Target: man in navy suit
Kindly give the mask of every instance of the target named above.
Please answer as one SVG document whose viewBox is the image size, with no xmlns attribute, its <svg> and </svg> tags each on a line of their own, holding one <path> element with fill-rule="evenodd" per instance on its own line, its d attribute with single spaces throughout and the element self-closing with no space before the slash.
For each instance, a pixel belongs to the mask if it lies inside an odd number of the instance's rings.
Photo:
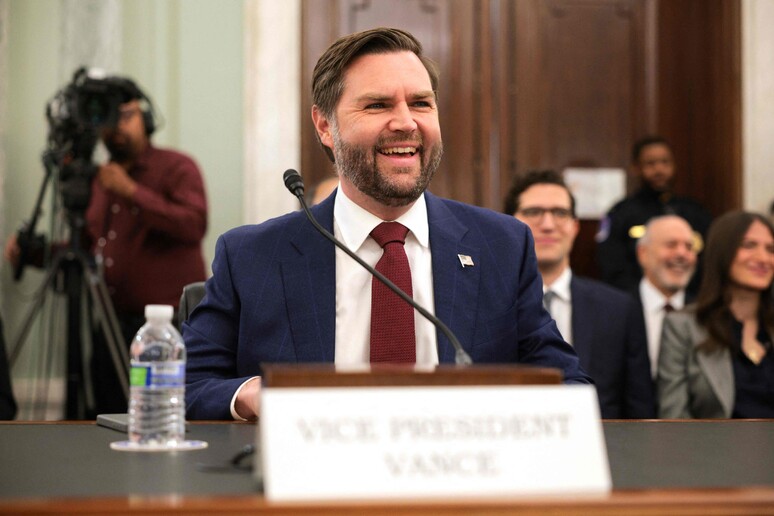
<svg viewBox="0 0 774 516">
<path fill-rule="evenodd" d="M 414 299 L 444 321 L 459 339 L 475 363 L 524 363 L 560 368 L 567 383 L 589 383 L 572 348 L 564 342 L 549 314 L 541 307 L 542 290 L 528 228 L 511 217 L 433 196 L 425 191 L 442 156 L 442 145 L 436 101 L 438 78 L 434 65 L 422 56 L 421 46 L 413 36 L 400 30 L 380 28 L 340 38 L 321 57 L 314 70 L 312 119 L 321 145 L 336 166 L 341 187 L 311 210 L 320 222 L 372 266 L 380 260 L 383 250 L 370 233 L 385 221 L 396 221 L 408 229 L 403 248 L 408 259 Z M 217 243 L 212 277 L 206 284 L 206 295 L 182 327 L 188 352 L 186 415 L 192 419 L 254 419 L 259 413 L 262 363 L 328 362 L 338 365 L 369 364 L 372 276 L 318 233 L 298 211 L 257 225 L 238 228 L 224 234 Z M 417 365 L 454 363 L 454 349 L 446 337 L 414 311 L 411 351 Z"/>
<path fill-rule="evenodd" d="M 596 384 L 603 418 L 655 418 L 655 406 L 653 386 L 651 381 L 644 326 L 636 303 L 628 294 L 597 281 L 573 275 L 570 266 L 570 253 L 580 226 L 575 214 L 575 200 L 559 173 L 552 170 L 530 171 L 516 178 L 506 200 L 505 211 L 526 223 L 532 231 L 539 270 L 542 276 L 545 302 L 565 340 L 574 346 L 584 370 L 588 372 Z"/>
</svg>

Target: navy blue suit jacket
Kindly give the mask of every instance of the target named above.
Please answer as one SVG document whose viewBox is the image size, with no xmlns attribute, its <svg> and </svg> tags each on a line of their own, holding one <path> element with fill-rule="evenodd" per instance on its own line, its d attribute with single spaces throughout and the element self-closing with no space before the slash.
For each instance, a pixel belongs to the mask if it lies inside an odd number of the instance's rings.
<svg viewBox="0 0 774 516">
<path fill-rule="evenodd" d="M 335 247 L 315 230 L 302 212 L 294 212 L 260 224 L 233 229 L 218 239 L 212 277 L 207 281 L 205 297 L 182 327 L 188 353 L 186 404 L 190 419 L 230 419 L 229 403 L 238 386 L 250 377 L 262 374 L 261 363 L 334 362 L 335 339 Z M 562 339 L 552 319 L 542 306 L 542 282 L 538 273 L 531 234 L 522 223 L 509 216 L 426 194 L 433 275 L 435 314 L 450 327 L 476 363 L 526 363 L 561 368 L 567 383 L 589 383 L 589 377 L 581 370 L 575 351 Z M 332 232 L 335 194 L 311 209 L 322 225 Z M 437 333 L 439 361 L 443 363 L 454 363 L 454 349 L 442 333 Z M 470 255 L 475 266 L 462 267 L 457 254 Z"/>
<path fill-rule="evenodd" d="M 651 378 L 645 327 L 640 306 L 629 294 L 597 281 L 573 275 L 571 281 L 573 345 L 580 360 L 581 367 L 592 377 L 597 389 L 602 417 L 611 419 L 626 418 L 656 418 L 656 408 L 653 382 Z"/>
</svg>

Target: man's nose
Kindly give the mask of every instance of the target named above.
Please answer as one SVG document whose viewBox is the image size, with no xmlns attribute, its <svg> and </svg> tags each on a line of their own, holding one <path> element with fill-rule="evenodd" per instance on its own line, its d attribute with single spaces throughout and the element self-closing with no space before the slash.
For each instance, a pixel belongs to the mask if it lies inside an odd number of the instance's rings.
<svg viewBox="0 0 774 516">
<path fill-rule="evenodd" d="M 678 257 L 688 260 L 696 256 L 694 252 L 691 244 L 684 244 L 686 245 L 681 245 L 676 248 L 677 253 Z"/>
<path fill-rule="evenodd" d="M 556 220 L 554 216 L 550 210 L 546 210 L 541 217 L 538 223 L 538 227 L 544 230 L 550 230 L 555 229 L 557 225 Z"/>
<path fill-rule="evenodd" d="M 390 129 L 394 131 L 407 132 L 414 132 L 417 128 L 417 124 L 412 112 L 408 105 L 405 103 L 401 102 L 396 104 L 392 112 L 392 117 L 390 121 Z"/>
</svg>

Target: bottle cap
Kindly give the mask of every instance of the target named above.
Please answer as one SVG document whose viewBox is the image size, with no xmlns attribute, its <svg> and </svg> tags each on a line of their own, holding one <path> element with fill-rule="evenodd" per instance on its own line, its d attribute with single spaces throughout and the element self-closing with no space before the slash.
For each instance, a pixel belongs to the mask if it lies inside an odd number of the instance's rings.
<svg viewBox="0 0 774 516">
<path fill-rule="evenodd" d="M 173 315 L 173 307 L 170 305 L 145 305 L 145 319 L 163 319 L 171 322 Z"/>
</svg>

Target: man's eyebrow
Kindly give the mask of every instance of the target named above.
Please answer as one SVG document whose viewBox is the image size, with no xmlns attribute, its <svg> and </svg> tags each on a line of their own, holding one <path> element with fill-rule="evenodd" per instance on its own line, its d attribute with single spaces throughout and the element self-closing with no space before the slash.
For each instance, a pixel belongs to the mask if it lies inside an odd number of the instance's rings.
<svg viewBox="0 0 774 516">
<path fill-rule="evenodd" d="M 365 101 L 384 101 L 391 100 L 394 96 L 375 93 L 366 93 L 356 98 L 356 101 L 360 102 Z M 410 95 L 410 99 L 414 100 L 431 98 L 435 98 L 435 91 L 430 90 L 416 92 Z"/>
<path fill-rule="evenodd" d="M 435 98 L 436 96 L 435 92 L 432 90 L 428 90 L 424 91 L 420 91 L 413 94 L 410 97 L 415 100 L 420 99 Z"/>
<path fill-rule="evenodd" d="M 360 102 L 361 101 L 381 101 L 390 100 L 392 96 L 374 93 L 366 93 L 356 98 L 356 101 Z"/>
</svg>

